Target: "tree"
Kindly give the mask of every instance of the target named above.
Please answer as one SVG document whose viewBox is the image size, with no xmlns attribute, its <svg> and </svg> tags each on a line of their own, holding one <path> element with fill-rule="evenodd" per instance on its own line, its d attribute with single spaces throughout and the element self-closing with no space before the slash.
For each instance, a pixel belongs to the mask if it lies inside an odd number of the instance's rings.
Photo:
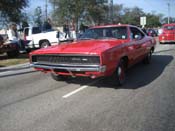
<svg viewBox="0 0 175 131">
<path fill-rule="evenodd" d="M 28 6 L 28 0 L 0 0 L 0 13 L 2 18 L 6 18 L 4 20 L 7 22 L 12 21 L 18 23 L 20 23 L 21 17 L 22 15 L 21 14 L 23 9 Z"/>
<path fill-rule="evenodd" d="M 50 0 L 50 1 L 54 8 L 53 17 L 53 21 L 55 18 L 57 23 L 58 21 L 61 26 L 65 23 L 69 24 L 68 23 L 72 20 L 74 20 L 77 25 L 81 25 L 81 23 L 89 23 L 85 25 L 90 25 L 90 22 L 92 25 L 107 24 L 110 22 L 109 19 L 109 15 L 110 9 L 109 5 L 105 4 L 104 0 Z M 160 21 L 163 17 L 163 15 L 161 14 L 155 14 L 155 12 L 149 13 L 145 13 L 142 9 L 138 7 L 130 8 L 125 7 L 121 4 L 115 4 L 113 7 L 113 23 L 119 24 L 118 23 L 128 24 L 132 24 L 138 26 L 140 25 L 140 17 L 145 16 L 147 17 L 147 26 L 152 27 L 156 27 L 161 25 Z M 169 19 L 172 21 L 175 19 Z"/>
<path fill-rule="evenodd" d="M 123 11 L 124 8 L 122 4 L 118 5 L 119 4 L 115 4 L 113 8 L 114 14 L 114 23 L 121 23 L 122 19 Z"/>
<path fill-rule="evenodd" d="M 80 15 L 83 11 L 83 1 L 81 0 L 53 0 L 55 1 L 51 0 L 50 0 L 51 4 L 53 4 L 55 8 L 55 12 L 53 12 L 53 16 L 55 17 L 56 16 L 59 21 L 58 21 L 59 23 L 57 24 L 63 24 L 67 21 L 69 21 L 72 17 L 77 20 L 80 16 Z"/>
<path fill-rule="evenodd" d="M 135 7 L 133 8 L 124 8 L 124 15 L 122 17 L 122 23 L 136 25 L 140 25 L 140 17 L 145 15 L 145 14 L 142 10 L 141 8 Z"/>
<path fill-rule="evenodd" d="M 35 9 L 34 14 L 34 15 L 33 19 L 34 23 L 36 26 L 40 26 L 41 28 L 42 24 L 42 10 L 40 6 L 39 6 Z"/>
<path fill-rule="evenodd" d="M 120 5 L 116 5 L 118 4 L 114 5 L 114 19 L 115 17 L 114 22 L 116 23 L 120 23 L 129 24 L 138 25 L 136 26 L 140 25 L 140 17 L 145 16 L 146 16 L 146 26 L 149 27 L 156 27 L 161 26 L 161 22 L 160 21 L 162 20 L 163 16 L 162 14 L 155 14 L 155 13 L 153 10 L 152 13 L 148 13 L 142 12 L 144 11 L 140 8 L 136 7 L 132 8 L 128 8 L 126 7 L 124 8 L 122 4 Z M 163 21 L 165 21 L 164 19 Z"/>
<path fill-rule="evenodd" d="M 106 6 L 102 3 L 98 3 L 94 0 L 59 0 L 50 0 L 51 4 L 54 6 L 54 10 L 55 10 L 53 14 L 54 17 L 57 17 L 59 24 L 63 24 L 66 22 L 70 22 L 71 20 L 75 21 L 76 25 L 80 24 L 80 22 L 88 18 L 86 17 L 88 16 L 89 21 L 92 21 L 97 24 L 102 23 L 104 22 L 106 15 Z"/>
<path fill-rule="evenodd" d="M 163 24 L 167 24 L 168 22 L 168 17 L 163 17 L 165 18 L 161 19 L 161 23 Z M 175 23 L 175 18 L 171 17 L 169 19 L 170 24 L 171 23 Z"/>
<path fill-rule="evenodd" d="M 160 15 L 156 15 L 152 13 L 153 14 L 147 13 L 149 14 L 146 14 L 147 21 L 146 26 L 148 27 L 152 27 L 150 28 L 154 27 L 158 27 L 161 26 L 160 19 Z"/>
<path fill-rule="evenodd" d="M 21 31 L 23 31 L 25 27 L 29 27 L 28 20 L 29 19 L 27 13 L 21 13 L 21 17 L 20 15 L 21 19 L 20 22 L 20 27 L 19 31 L 23 32 Z"/>
<path fill-rule="evenodd" d="M 86 7 L 89 13 L 89 16 L 91 16 L 93 20 L 96 25 L 104 24 L 109 22 L 108 15 L 109 10 L 108 6 L 103 3 L 105 2 L 99 3 L 98 3 L 93 0 L 89 0 L 87 4 L 90 5 Z"/>
</svg>

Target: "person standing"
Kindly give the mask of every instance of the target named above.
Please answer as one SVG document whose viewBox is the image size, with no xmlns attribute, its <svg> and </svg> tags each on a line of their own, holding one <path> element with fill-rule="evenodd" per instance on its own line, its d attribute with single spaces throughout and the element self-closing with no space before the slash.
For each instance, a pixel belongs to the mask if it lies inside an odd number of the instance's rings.
<svg viewBox="0 0 175 131">
<path fill-rule="evenodd" d="M 2 36 L 0 34 L 0 47 L 3 46 L 4 40 Z"/>
<path fill-rule="evenodd" d="M 43 31 L 51 31 L 52 29 L 52 23 L 50 18 L 48 18 L 47 21 L 44 22 L 43 27 Z"/>
<path fill-rule="evenodd" d="M 74 41 L 76 38 L 76 34 L 74 22 L 72 21 L 70 24 L 70 36 Z"/>
<path fill-rule="evenodd" d="M 7 31 L 8 39 L 10 42 L 18 45 L 20 53 L 25 53 L 26 52 L 24 42 L 21 40 L 20 39 L 19 35 L 17 31 L 17 25 L 15 23 L 11 23 L 9 26 L 9 30 Z"/>
<path fill-rule="evenodd" d="M 63 25 L 63 32 L 65 32 L 65 38 L 68 38 L 66 37 L 70 38 L 69 26 L 70 25 L 67 24 Z"/>
</svg>

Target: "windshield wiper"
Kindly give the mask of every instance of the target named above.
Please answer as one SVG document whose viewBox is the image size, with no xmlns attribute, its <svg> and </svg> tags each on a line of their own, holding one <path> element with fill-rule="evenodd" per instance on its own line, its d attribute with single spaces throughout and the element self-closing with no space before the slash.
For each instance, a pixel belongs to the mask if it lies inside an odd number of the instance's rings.
<svg viewBox="0 0 175 131">
<path fill-rule="evenodd" d="M 95 38 L 79 38 L 79 40 L 90 40 Z"/>
<path fill-rule="evenodd" d="M 118 38 L 112 37 L 98 37 L 98 39 L 116 39 Z"/>
</svg>

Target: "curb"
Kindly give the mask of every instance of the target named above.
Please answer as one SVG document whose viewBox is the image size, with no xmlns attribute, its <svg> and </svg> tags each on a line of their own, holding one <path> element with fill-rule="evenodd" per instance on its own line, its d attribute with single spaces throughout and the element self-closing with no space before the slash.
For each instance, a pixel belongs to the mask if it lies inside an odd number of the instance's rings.
<svg viewBox="0 0 175 131">
<path fill-rule="evenodd" d="M 3 72 L 11 70 L 20 69 L 25 69 L 30 67 L 30 63 L 27 62 L 27 63 L 15 65 L 6 67 L 0 67 L 0 72 Z"/>
</svg>

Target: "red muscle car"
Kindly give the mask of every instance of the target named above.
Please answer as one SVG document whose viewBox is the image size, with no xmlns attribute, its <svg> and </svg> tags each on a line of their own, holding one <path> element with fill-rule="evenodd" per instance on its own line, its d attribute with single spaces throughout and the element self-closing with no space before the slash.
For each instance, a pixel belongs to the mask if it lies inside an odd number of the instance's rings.
<svg viewBox="0 0 175 131">
<path fill-rule="evenodd" d="M 118 84 L 121 85 L 124 83 L 125 77 L 125 70 L 132 65 L 142 60 L 146 63 L 150 63 L 152 53 L 154 52 L 156 42 L 155 39 L 144 34 L 142 30 L 135 26 L 122 24 L 124 25 L 116 25 L 98 26 L 90 28 L 76 41 L 56 46 L 52 46 L 44 49 L 40 49 L 33 52 L 30 55 L 31 66 L 40 71 L 45 72 L 50 72 L 53 79 L 58 80 L 63 80 L 69 76 L 73 76 L 74 77 L 79 76 L 83 76 L 93 78 L 101 77 L 106 76 L 113 76 Z"/>
<path fill-rule="evenodd" d="M 160 44 L 166 43 L 175 42 L 175 23 L 170 23 L 172 24 L 167 24 L 163 25 L 162 30 L 162 32 L 159 36 L 159 40 Z"/>
</svg>

